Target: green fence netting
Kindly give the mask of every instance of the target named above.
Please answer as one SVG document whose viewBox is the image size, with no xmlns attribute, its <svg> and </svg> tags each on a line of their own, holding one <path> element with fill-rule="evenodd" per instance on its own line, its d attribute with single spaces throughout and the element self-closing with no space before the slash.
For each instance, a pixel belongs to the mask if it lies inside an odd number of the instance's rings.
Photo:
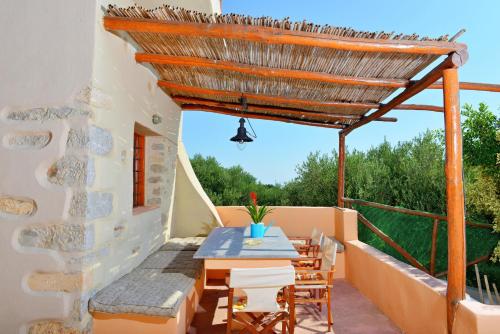
<svg viewBox="0 0 500 334">
<path fill-rule="evenodd" d="M 362 214 L 372 223 L 407 251 L 429 270 L 430 263 L 433 223 L 433 219 L 394 212 L 381 209 L 354 204 L 353 208 L 357 210 Z M 498 241 L 498 234 L 493 234 L 491 230 L 466 226 L 466 235 L 467 262 L 482 256 L 491 254 Z M 360 222 L 358 226 L 360 240 L 401 261 L 408 263 L 402 256 Z M 441 220 L 438 226 L 437 246 L 435 268 L 436 273 L 447 271 L 447 223 Z M 500 288 L 500 264 L 488 261 L 478 264 L 481 274 L 487 274 L 490 282 L 494 282 Z M 471 286 L 476 286 L 474 267 L 470 266 L 467 271 L 467 283 Z"/>
</svg>

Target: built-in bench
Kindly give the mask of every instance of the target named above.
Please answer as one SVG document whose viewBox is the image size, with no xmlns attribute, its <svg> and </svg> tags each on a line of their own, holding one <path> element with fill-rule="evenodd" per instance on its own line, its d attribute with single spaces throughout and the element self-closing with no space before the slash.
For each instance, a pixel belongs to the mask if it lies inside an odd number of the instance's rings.
<svg viewBox="0 0 500 334">
<path fill-rule="evenodd" d="M 190 323 L 203 292 L 204 284 L 203 262 L 192 258 L 195 252 L 205 238 L 175 238 L 170 240 L 157 251 L 149 256 L 133 271 L 98 292 L 89 302 L 89 310 L 94 318 L 94 334 L 107 333 L 185 333 Z"/>
</svg>

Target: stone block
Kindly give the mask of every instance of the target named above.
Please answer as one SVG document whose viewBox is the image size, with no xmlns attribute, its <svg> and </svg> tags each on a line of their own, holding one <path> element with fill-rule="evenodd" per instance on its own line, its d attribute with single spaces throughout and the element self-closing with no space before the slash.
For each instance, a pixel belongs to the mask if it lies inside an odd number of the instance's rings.
<svg viewBox="0 0 500 334">
<path fill-rule="evenodd" d="M 67 147 L 75 149 L 89 149 L 90 153 L 98 155 L 105 155 L 111 151 L 113 146 L 113 137 L 109 131 L 95 126 L 89 126 L 88 130 L 82 129 L 71 129 L 68 134 Z"/>
<path fill-rule="evenodd" d="M 90 152 L 99 155 L 104 155 L 108 153 L 112 150 L 113 144 L 113 137 L 109 131 L 95 126 L 89 126 L 89 138 Z"/>
<path fill-rule="evenodd" d="M 90 322 L 82 328 L 77 328 L 70 326 L 66 326 L 62 321 L 50 320 L 45 321 L 41 321 L 31 325 L 28 331 L 28 334 L 91 334 L 92 330 L 92 326 Z"/>
<path fill-rule="evenodd" d="M 59 185 L 74 186 L 82 186 L 87 185 L 89 186 L 93 184 L 95 177 L 95 170 L 93 160 L 88 158 L 80 159 L 72 155 L 64 156 L 64 157 L 57 161 L 48 169 L 47 174 L 49 182 Z"/>
<path fill-rule="evenodd" d="M 148 178 L 148 183 L 158 183 L 162 182 L 162 178 L 159 176 L 153 176 Z"/>
<path fill-rule="evenodd" d="M 69 214 L 74 217 L 80 217 L 85 218 L 89 220 L 105 217 L 111 214 L 113 207 L 113 194 L 109 193 L 101 192 L 78 192 L 73 195 L 70 206 Z"/>
<path fill-rule="evenodd" d="M 53 224 L 49 225 L 29 225 L 20 232 L 18 240 L 21 245 L 27 247 L 33 247 L 58 250 L 70 252 L 75 251 L 83 251 L 92 248 L 94 243 L 94 231 L 93 226 L 87 226 L 80 224 Z"/>
<path fill-rule="evenodd" d="M 19 131 L 21 132 L 11 133 L 6 136 L 6 140 L 7 146 L 11 149 L 40 149 L 48 145 L 52 137 L 52 133 L 49 131 L 37 132 L 33 132 Z"/>
<path fill-rule="evenodd" d="M 79 267 L 84 266 L 91 265 L 98 262 L 102 262 L 102 259 L 110 255 L 110 248 L 106 247 L 98 250 L 94 252 L 86 253 L 83 255 L 79 255 L 67 257 L 66 260 L 67 265 Z"/>
<path fill-rule="evenodd" d="M 24 121 L 46 121 L 62 119 L 68 119 L 76 117 L 88 117 L 92 114 L 89 110 L 85 110 L 64 106 L 65 107 L 47 108 L 35 108 L 23 110 L 10 111 L 7 115 L 7 120 Z"/>
<path fill-rule="evenodd" d="M 73 273 L 53 272 L 37 272 L 31 274 L 28 278 L 28 287 L 34 291 L 44 291 L 65 292 L 69 292 L 80 291 L 84 284 L 84 275 L 80 272 Z"/>
<path fill-rule="evenodd" d="M 151 149 L 154 150 L 163 150 L 165 149 L 165 145 L 161 143 L 155 143 L 151 145 Z"/>
<path fill-rule="evenodd" d="M 160 205 L 161 203 L 161 198 L 157 197 L 153 198 L 149 198 L 147 202 L 149 206 Z"/>
<path fill-rule="evenodd" d="M 161 195 L 162 189 L 161 185 L 160 187 L 157 187 L 152 190 L 152 194 L 156 196 L 157 196 Z"/>
<path fill-rule="evenodd" d="M 37 208 L 35 201 L 31 199 L 19 197 L 7 196 L 0 196 L 0 214 L 5 214 L 23 216 L 31 216 L 36 212 Z"/>
<path fill-rule="evenodd" d="M 150 171 L 154 173 L 161 173 L 166 172 L 166 169 L 164 165 L 158 164 L 151 164 L 150 167 Z"/>
</svg>

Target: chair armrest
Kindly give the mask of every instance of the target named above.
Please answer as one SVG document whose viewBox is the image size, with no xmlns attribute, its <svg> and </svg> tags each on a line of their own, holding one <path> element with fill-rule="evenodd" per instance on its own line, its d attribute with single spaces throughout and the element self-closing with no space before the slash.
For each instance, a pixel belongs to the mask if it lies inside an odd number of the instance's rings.
<svg viewBox="0 0 500 334">
<path fill-rule="evenodd" d="M 309 240 L 312 238 L 308 237 L 301 237 L 295 236 L 293 237 L 288 237 L 289 240 Z"/>
<path fill-rule="evenodd" d="M 301 270 L 296 270 L 296 274 L 304 273 L 308 274 L 321 273 L 327 273 L 325 274 L 334 273 L 335 271 L 335 269 L 329 270 L 320 270 L 312 269 L 314 270 L 303 269 L 305 270 L 299 269 Z"/>
</svg>

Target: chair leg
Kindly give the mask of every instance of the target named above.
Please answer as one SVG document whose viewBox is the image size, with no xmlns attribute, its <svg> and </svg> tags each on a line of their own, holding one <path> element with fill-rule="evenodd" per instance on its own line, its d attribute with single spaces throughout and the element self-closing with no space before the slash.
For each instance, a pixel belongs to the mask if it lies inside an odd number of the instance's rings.
<svg viewBox="0 0 500 334">
<path fill-rule="evenodd" d="M 318 289 L 316 292 L 317 294 L 316 298 L 320 299 L 321 298 L 322 298 L 323 291 L 322 289 Z M 317 302 L 318 309 L 319 307 L 319 312 L 322 312 L 322 303 L 320 302 L 318 304 Z"/>
<path fill-rule="evenodd" d="M 331 331 L 332 326 L 333 322 L 333 318 L 331 306 L 331 289 L 329 286 L 327 289 L 327 302 L 328 320 L 328 331 Z"/>
<path fill-rule="evenodd" d="M 282 334 L 286 334 L 287 332 L 287 323 L 286 319 L 282 321 Z"/>
<path fill-rule="evenodd" d="M 231 334 L 232 328 L 232 319 L 233 301 L 234 289 L 231 288 L 229 289 L 228 298 L 227 317 L 226 334 Z"/>
</svg>

